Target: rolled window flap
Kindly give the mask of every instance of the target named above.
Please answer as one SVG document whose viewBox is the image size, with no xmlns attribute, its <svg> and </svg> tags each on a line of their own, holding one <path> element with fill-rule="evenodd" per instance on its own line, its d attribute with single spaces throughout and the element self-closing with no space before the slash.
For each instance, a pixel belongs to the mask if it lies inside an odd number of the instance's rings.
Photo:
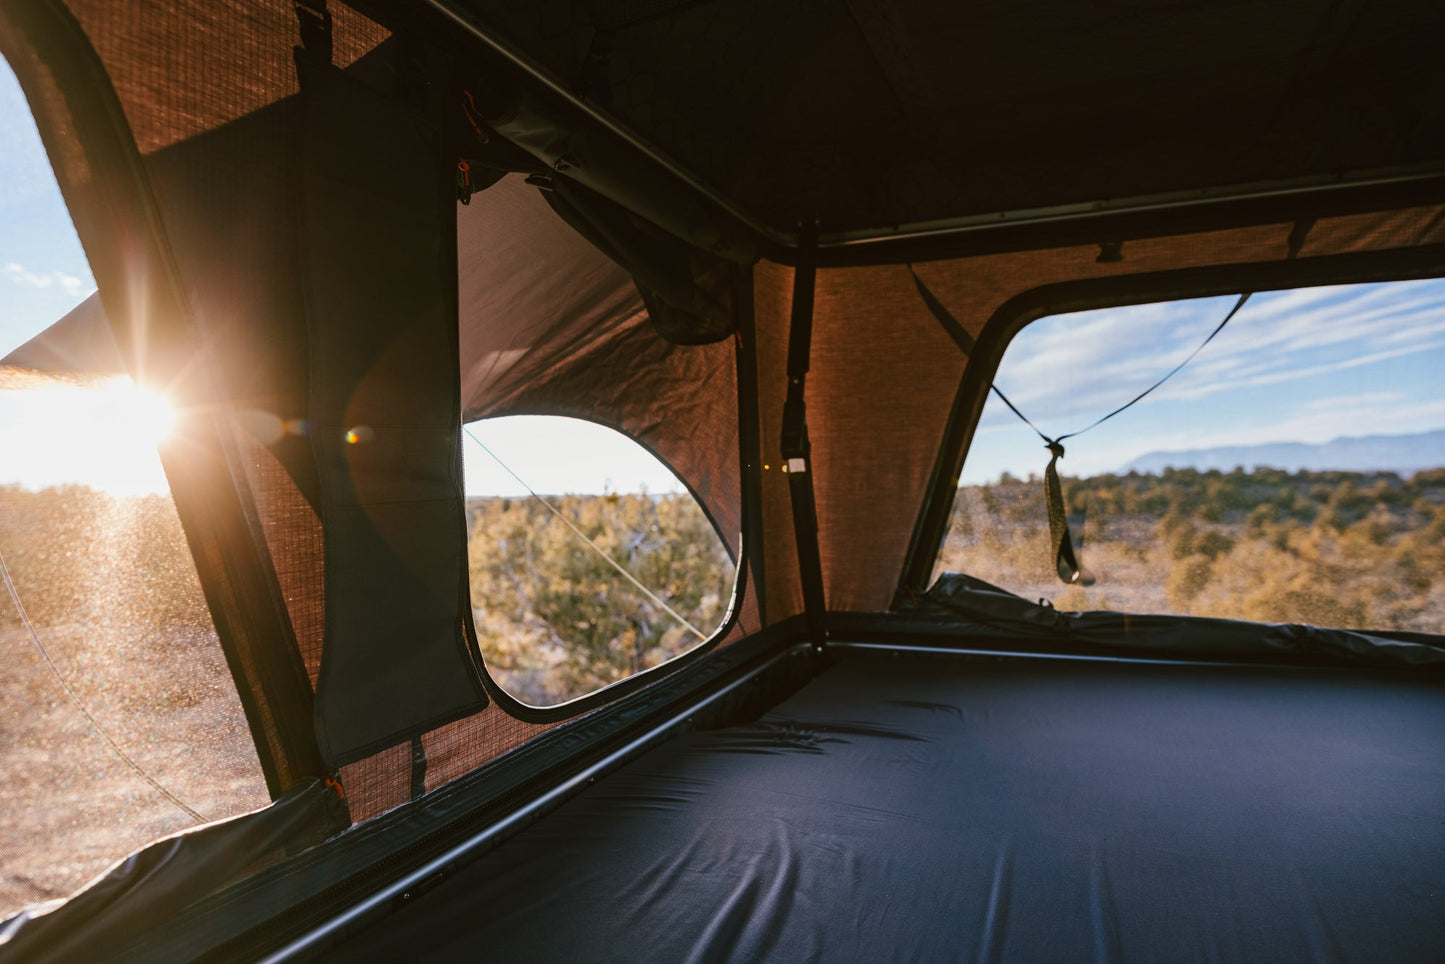
<svg viewBox="0 0 1445 964">
<path fill-rule="evenodd" d="M 310 351 L 310 436 L 320 476 L 318 508 L 326 546 L 324 639 L 315 708 L 316 737 L 328 764 L 336 768 L 487 706 L 476 663 L 465 638 L 466 533 L 461 476 L 454 163 L 429 119 L 413 113 L 404 99 L 372 88 L 339 70 L 298 57 L 303 107 L 298 203 L 304 258 L 305 312 Z"/>
<path fill-rule="evenodd" d="M 113 959 L 173 920 L 182 910 L 279 860 L 315 845 L 350 824 L 345 808 L 334 791 L 312 777 L 298 783 L 265 810 L 210 824 L 158 840 L 115 864 L 69 898 L 25 908 L 0 924 L 0 953 L 33 963 Z"/>
</svg>

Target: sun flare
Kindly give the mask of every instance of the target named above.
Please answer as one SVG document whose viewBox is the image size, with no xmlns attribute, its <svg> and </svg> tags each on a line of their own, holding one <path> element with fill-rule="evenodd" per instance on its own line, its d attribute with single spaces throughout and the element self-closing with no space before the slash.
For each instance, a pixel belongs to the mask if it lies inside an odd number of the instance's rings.
<svg viewBox="0 0 1445 964">
<path fill-rule="evenodd" d="M 55 382 L 25 390 L 0 392 L 0 442 L 8 456 L 0 483 L 13 482 L 32 488 L 71 484 L 84 485 L 116 495 L 134 495 L 169 490 L 156 449 L 174 429 L 177 411 L 163 394 L 122 377 L 84 386 Z"/>
<path fill-rule="evenodd" d="M 176 414 L 167 397 L 159 391 L 136 385 L 128 379 L 118 379 L 96 390 L 98 404 L 108 411 L 107 420 L 118 435 L 134 439 L 138 443 L 154 449 L 169 435 L 175 424 Z"/>
</svg>

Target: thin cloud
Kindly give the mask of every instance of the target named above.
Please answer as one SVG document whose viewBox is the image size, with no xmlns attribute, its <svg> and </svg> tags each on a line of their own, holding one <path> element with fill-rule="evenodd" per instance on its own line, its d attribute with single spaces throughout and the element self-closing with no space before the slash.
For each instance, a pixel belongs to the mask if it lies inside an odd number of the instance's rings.
<svg viewBox="0 0 1445 964">
<path fill-rule="evenodd" d="M 1407 398 L 1402 392 L 1370 392 L 1319 398 L 1306 401 L 1298 406 L 1300 410 L 1309 412 L 1332 411 L 1350 411 L 1369 407 L 1373 408 L 1382 405 L 1395 405 Z"/>
<path fill-rule="evenodd" d="M 41 289 L 57 288 L 70 293 L 80 293 L 85 283 L 81 278 L 58 270 L 43 274 L 31 271 L 16 262 L 7 262 L 0 270 L 11 282 Z"/>
<path fill-rule="evenodd" d="M 1196 400 L 1220 393 L 1327 374 L 1440 348 L 1445 329 L 1439 282 L 1306 289 L 1255 296 L 1235 321 L 1157 396 L 1161 399 Z M 1035 421 L 1076 419 L 1120 405 L 1187 357 L 1215 325 L 1233 299 L 1226 298 L 1095 311 L 1044 319 L 1021 334 L 1000 371 L 999 386 Z"/>
<path fill-rule="evenodd" d="M 1422 281 L 1322 288 L 1260 294 L 1174 378 L 1134 409 L 1069 448 L 1070 474 L 1110 471 L 1149 451 L 1174 451 L 1288 441 L 1319 443 L 1343 436 L 1420 432 L 1445 427 L 1445 281 Z M 1052 434 L 1077 431 L 1137 395 L 1193 352 L 1235 302 L 1226 297 L 1086 312 L 1043 319 L 1021 333 L 1001 366 L 997 384 L 1042 431 Z M 1032 434 L 996 397 L 987 403 L 965 471 L 969 478 L 1039 470 L 1041 463 Z"/>
<path fill-rule="evenodd" d="M 1279 371 L 1226 381 L 1222 380 L 1205 385 L 1187 389 L 1176 389 L 1168 397 L 1178 400 L 1189 400 L 1202 398 L 1219 393 L 1247 387 L 1258 387 L 1335 373 L 1421 352 L 1445 347 L 1445 339 L 1437 341 L 1384 351 L 1324 364 L 1283 371 Z"/>
</svg>

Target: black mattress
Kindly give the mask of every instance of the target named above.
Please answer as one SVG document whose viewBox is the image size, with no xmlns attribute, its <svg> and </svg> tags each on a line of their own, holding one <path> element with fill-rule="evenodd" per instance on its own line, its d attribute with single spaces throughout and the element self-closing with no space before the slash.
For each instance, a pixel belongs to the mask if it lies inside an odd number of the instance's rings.
<svg viewBox="0 0 1445 964">
<path fill-rule="evenodd" d="M 1046 660 L 981 660 L 854 651 L 754 723 L 680 737 L 639 758 L 328 955 L 331 959 L 546 961 L 1445 961 L 1445 688 L 1434 680 L 1346 671 Z"/>
</svg>

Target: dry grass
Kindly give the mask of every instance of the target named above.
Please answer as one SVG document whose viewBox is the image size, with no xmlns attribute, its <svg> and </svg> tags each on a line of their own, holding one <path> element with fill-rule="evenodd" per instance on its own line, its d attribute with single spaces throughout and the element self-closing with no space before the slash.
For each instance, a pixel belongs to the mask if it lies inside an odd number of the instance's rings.
<svg viewBox="0 0 1445 964">
<path fill-rule="evenodd" d="M 0 780 L 5 788 L 5 805 L 0 810 L 0 918 L 30 903 L 66 895 L 127 854 L 157 838 L 196 825 L 194 820 L 158 793 L 117 758 L 74 707 L 23 629 L 6 625 L 0 633 L 0 751 Z M 72 624 L 38 628 L 46 649 L 89 712 L 134 761 L 162 785 L 210 820 L 263 808 L 269 801 L 248 729 L 215 635 L 199 630 L 143 633 Z"/>
<path fill-rule="evenodd" d="M 1073 533 L 1080 560 L 1098 579 L 1093 587 L 1063 586 L 1053 571 L 1042 484 L 1013 482 L 961 488 L 935 572 L 965 572 L 1030 599 L 1046 599 L 1062 611 L 1103 610 L 1207 616 L 1352 628 L 1445 633 L 1445 474 L 1433 471 L 1406 481 L 1345 473 L 1220 475 L 1067 480 L 1065 491 L 1094 510 L 1083 525 L 1076 518 Z M 1124 484 L 1134 487 L 1131 507 L 1116 495 Z"/>
<path fill-rule="evenodd" d="M 269 802 L 255 750 L 171 501 L 165 496 L 122 498 L 74 486 L 34 491 L 0 485 L 0 546 L 24 606 L 57 670 L 96 721 L 138 766 L 209 821 L 263 808 Z M 0 592 L 0 775 L 5 801 L 0 810 L 0 917 L 33 902 L 66 895 L 126 855 L 159 837 L 196 825 L 196 821 L 158 792 L 115 755 L 71 701 L 29 636 L 7 594 Z"/>
</svg>

